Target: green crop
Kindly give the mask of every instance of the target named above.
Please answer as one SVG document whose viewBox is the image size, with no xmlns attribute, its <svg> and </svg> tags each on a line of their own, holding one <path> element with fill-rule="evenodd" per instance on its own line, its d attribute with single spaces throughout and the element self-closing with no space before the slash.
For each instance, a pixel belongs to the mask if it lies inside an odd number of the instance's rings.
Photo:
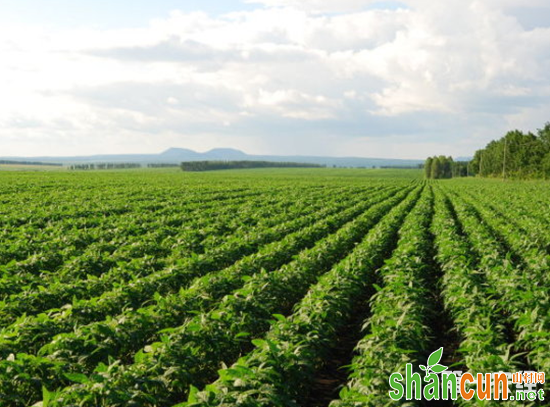
<svg viewBox="0 0 550 407">
<path fill-rule="evenodd" d="M 67 172 L 0 172 L 0 407 L 231 407 L 357 407 L 426 404 L 420 400 L 390 400 L 389 376 L 394 372 L 404 373 L 407 362 L 421 375 L 446 369 L 476 372 L 550 371 L 550 190 L 546 182 L 508 182 L 473 179 L 420 181 L 420 171 L 323 169 L 232 170 L 193 175 L 171 170 L 91 173 Z M 457 401 L 445 405 L 497 405 L 501 402 Z"/>
</svg>

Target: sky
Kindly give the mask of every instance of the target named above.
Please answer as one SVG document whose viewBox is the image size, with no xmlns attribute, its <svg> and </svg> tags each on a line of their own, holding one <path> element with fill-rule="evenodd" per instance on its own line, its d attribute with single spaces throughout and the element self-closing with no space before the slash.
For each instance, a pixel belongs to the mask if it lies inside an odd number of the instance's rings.
<svg viewBox="0 0 550 407">
<path fill-rule="evenodd" d="M 220 147 L 237 148 L 251 154 L 351 156 L 422 159 L 430 155 L 468 156 L 491 140 L 501 137 L 509 130 L 535 131 L 550 120 L 550 8 L 549 0 L 413 0 L 387 1 L 365 0 L 135 0 L 131 1 L 81 0 L 2 0 L 0 7 L 0 156 L 56 156 L 116 153 L 157 153 L 174 146 L 202 151 Z"/>
</svg>

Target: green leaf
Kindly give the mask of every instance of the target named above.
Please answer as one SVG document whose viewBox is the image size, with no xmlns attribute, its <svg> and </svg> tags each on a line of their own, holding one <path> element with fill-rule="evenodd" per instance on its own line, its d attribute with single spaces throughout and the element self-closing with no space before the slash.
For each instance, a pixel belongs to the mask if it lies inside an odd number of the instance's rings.
<svg viewBox="0 0 550 407">
<path fill-rule="evenodd" d="M 109 367 L 105 364 L 101 362 L 95 367 L 94 372 L 100 373 L 107 372 L 108 368 Z M 138 353 L 143 351 L 140 350 Z"/>
<path fill-rule="evenodd" d="M 64 376 L 69 380 L 76 383 L 83 384 L 88 382 L 89 380 L 87 376 L 83 374 L 79 373 L 65 373 Z"/>
<path fill-rule="evenodd" d="M 443 352 L 443 347 L 441 347 L 430 355 L 428 359 L 428 365 L 431 366 L 438 364 L 442 356 Z"/>
<path fill-rule="evenodd" d="M 426 366 L 424 365 L 419 365 L 419 368 L 424 371 L 426 370 Z"/>
<path fill-rule="evenodd" d="M 433 366 L 432 366 L 431 370 L 435 373 L 439 373 L 445 371 L 447 368 L 448 367 L 443 365 L 437 364 Z"/>
<path fill-rule="evenodd" d="M 43 399 L 42 404 L 43 407 L 48 407 L 52 398 L 52 392 L 48 391 L 46 387 L 44 386 L 42 386 Z"/>
<path fill-rule="evenodd" d="M 254 339 L 250 342 L 253 342 L 251 343 L 257 347 L 262 348 L 268 343 L 264 340 L 260 339 Z"/>
<path fill-rule="evenodd" d="M 134 359 L 135 363 L 142 363 L 146 358 L 144 353 L 143 350 L 139 350 L 134 356 Z"/>
<path fill-rule="evenodd" d="M 199 392 L 198 388 L 192 385 L 191 384 L 188 397 L 188 401 L 191 403 L 195 403 L 198 402 L 197 395 Z"/>
<path fill-rule="evenodd" d="M 279 321 L 283 322 L 286 321 L 286 317 L 284 315 L 280 314 L 273 314 L 272 316 Z"/>
</svg>

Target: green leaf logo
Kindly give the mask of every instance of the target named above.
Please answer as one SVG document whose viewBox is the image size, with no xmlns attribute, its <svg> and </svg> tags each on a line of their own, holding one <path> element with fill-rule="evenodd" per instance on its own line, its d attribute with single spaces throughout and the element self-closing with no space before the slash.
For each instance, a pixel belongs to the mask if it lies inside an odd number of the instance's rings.
<svg viewBox="0 0 550 407">
<path fill-rule="evenodd" d="M 432 372 L 436 373 L 440 373 L 446 370 L 447 366 L 437 364 L 431 367 Z"/>
<path fill-rule="evenodd" d="M 443 347 L 441 347 L 430 355 L 428 359 L 428 366 L 432 366 L 437 364 L 440 360 L 442 356 L 443 351 Z"/>
<path fill-rule="evenodd" d="M 426 372 L 426 376 L 432 373 L 440 373 L 446 370 L 447 366 L 439 364 L 443 354 L 443 347 L 442 347 L 430 354 L 427 365 L 428 366 L 420 365 L 419 366 L 420 369 Z"/>
</svg>

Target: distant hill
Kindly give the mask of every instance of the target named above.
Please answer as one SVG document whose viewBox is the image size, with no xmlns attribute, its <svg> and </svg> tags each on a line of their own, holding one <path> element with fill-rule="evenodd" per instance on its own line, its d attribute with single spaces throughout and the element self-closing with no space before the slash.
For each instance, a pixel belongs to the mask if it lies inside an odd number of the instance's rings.
<svg viewBox="0 0 550 407">
<path fill-rule="evenodd" d="M 424 160 L 402 159 L 347 157 L 299 156 L 289 156 L 251 155 L 239 150 L 230 148 L 218 148 L 202 153 L 183 148 L 170 148 L 159 154 L 123 154 L 59 157 L 0 157 L 0 160 L 37 161 L 48 163 L 62 163 L 66 165 L 92 163 L 121 163 L 160 164 L 165 163 L 178 164 L 185 161 L 261 161 L 284 162 L 298 162 L 340 167 L 414 167 L 424 162 Z"/>
</svg>

